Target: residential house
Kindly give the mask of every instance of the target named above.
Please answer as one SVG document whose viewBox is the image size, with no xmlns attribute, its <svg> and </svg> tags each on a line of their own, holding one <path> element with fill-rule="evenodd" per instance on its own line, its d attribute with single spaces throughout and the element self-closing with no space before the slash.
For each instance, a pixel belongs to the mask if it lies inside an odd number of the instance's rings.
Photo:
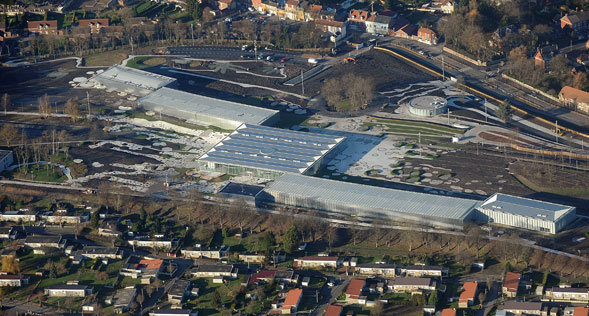
<svg viewBox="0 0 589 316">
<path fill-rule="evenodd" d="M 345 293 L 346 302 L 349 304 L 358 304 L 362 296 L 366 283 L 365 279 L 352 279 L 349 284 L 347 289 Z"/>
<path fill-rule="evenodd" d="M 583 112 L 589 113 L 589 93 L 579 89 L 568 86 L 564 86 L 559 93 L 558 97 L 563 106 L 570 107 Z"/>
<path fill-rule="evenodd" d="M 201 258 L 218 259 L 225 258 L 230 248 L 229 246 L 213 247 L 214 248 L 202 247 L 199 243 L 194 247 L 189 247 L 186 249 L 182 249 L 181 252 L 186 259 Z"/>
<path fill-rule="evenodd" d="M 121 275 L 128 276 L 132 278 L 142 278 L 141 283 L 150 283 L 156 278 L 157 278 L 162 271 L 164 263 L 162 259 L 149 259 L 141 258 L 132 254 L 127 260 L 123 266 L 120 272 Z"/>
<path fill-rule="evenodd" d="M 200 264 L 195 267 L 189 271 L 192 278 L 205 278 L 218 277 L 237 278 L 237 272 L 233 265 L 229 264 Z"/>
<path fill-rule="evenodd" d="M 437 43 L 437 37 L 436 33 L 432 30 L 428 28 L 420 27 L 418 30 L 417 34 L 418 38 L 418 41 L 431 45 L 436 45 Z"/>
<path fill-rule="evenodd" d="M 461 308 L 467 308 L 470 306 L 474 304 L 475 298 L 477 294 L 478 284 L 478 282 L 465 282 L 463 285 L 463 290 L 461 294 L 460 294 L 458 307 Z"/>
<path fill-rule="evenodd" d="M 416 26 L 412 24 L 406 24 L 406 25 L 397 29 L 393 32 L 392 36 L 409 39 L 412 39 L 415 35 L 416 37 L 417 26 Z M 390 31 L 389 29 L 389 33 L 390 35 Z"/>
<path fill-rule="evenodd" d="M 174 305 L 182 304 L 182 303 L 188 295 L 189 297 L 191 284 L 190 280 L 184 279 L 177 279 L 174 283 L 168 292 L 168 302 Z"/>
<path fill-rule="evenodd" d="M 579 31 L 589 29 L 589 11 L 576 11 L 574 12 L 563 16 L 560 20 L 561 29 L 570 29 L 575 31 Z"/>
<path fill-rule="evenodd" d="M 56 20 L 50 20 L 48 21 L 29 21 L 27 22 L 28 26 L 28 31 L 30 34 L 37 35 L 57 35 L 58 33 L 58 21 Z"/>
<path fill-rule="evenodd" d="M 392 22 L 392 18 L 390 16 L 373 14 L 367 18 L 365 22 L 366 32 L 372 34 L 387 35 Z"/>
<path fill-rule="evenodd" d="M 456 309 L 447 308 L 442 310 L 440 316 L 456 316 L 457 314 Z"/>
<path fill-rule="evenodd" d="M 455 0 L 442 0 L 440 3 L 440 10 L 445 14 L 453 14 L 455 10 L 457 3 L 457 1 Z"/>
<path fill-rule="evenodd" d="M 573 313 L 572 316 L 589 316 L 589 308 L 585 307 L 574 307 Z M 552 316 L 551 314 L 550 316 Z"/>
<path fill-rule="evenodd" d="M 335 268 L 341 265 L 342 260 L 338 257 L 328 256 L 308 256 L 306 257 L 296 258 L 294 261 L 295 266 L 300 269 L 305 268 Z"/>
<path fill-rule="evenodd" d="M 66 209 L 60 209 L 53 212 L 46 212 L 41 214 L 40 218 L 48 223 L 59 224 L 65 223 L 68 224 L 78 224 L 88 220 L 89 216 L 87 214 L 77 215 L 71 212 Z"/>
<path fill-rule="evenodd" d="M 352 9 L 349 14 L 347 22 L 348 21 L 350 24 L 350 28 L 355 31 L 363 32 L 367 29 L 365 24 L 370 14 L 368 11 L 364 10 Z"/>
<path fill-rule="evenodd" d="M 29 278 L 28 276 L 18 275 L 11 275 L 3 274 L 5 275 L 0 275 L 0 287 L 10 286 L 11 287 L 20 287 L 29 283 Z"/>
<path fill-rule="evenodd" d="M 88 295 L 92 294 L 93 287 L 84 285 L 72 284 L 65 284 L 61 285 L 57 285 L 49 286 L 44 289 L 44 294 L 50 297 L 84 297 Z"/>
<path fill-rule="evenodd" d="M 281 309 L 282 314 L 287 314 L 296 313 L 299 305 L 302 298 L 303 290 L 298 288 L 296 288 L 288 291 L 284 302 Z"/>
<path fill-rule="evenodd" d="M 248 252 L 244 253 L 240 253 L 238 257 L 240 261 L 242 261 L 248 263 L 263 263 L 266 257 L 265 254 L 256 252 Z"/>
<path fill-rule="evenodd" d="M 113 308 L 115 313 L 119 314 L 124 313 L 130 310 L 132 302 L 134 301 L 138 293 L 137 289 L 133 285 L 119 290 L 115 294 L 115 295 L 111 297 L 106 300 L 108 304 L 113 304 Z"/>
<path fill-rule="evenodd" d="M 276 271 L 272 270 L 262 270 L 254 274 L 253 273 L 249 279 L 248 284 L 252 284 L 257 285 L 261 283 L 261 281 L 268 283 L 272 282 L 273 281 L 275 277 Z"/>
<path fill-rule="evenodd" d="M 410 277 L 422 277 L 426 276 L 435 277 L 441 277 L 448 274 L 448 269 L 444 267 L 440 266 L 412 265 L 414 266 L 407 266 L 401 268 L 401 274 Z"/>
<path fill-rule="evenodd" d="M 398 277 L 388 281 L 388 287 L 390 291 L 397 292 L 416 293 L 421 294 L 425 291 L 432 291 L 436 290 L 437 285 L 436 281 L 430 278 L 404 277 Z"/>
<path fill-rule="evenodd" d="M 80 255 L 80 256 L 92 259 L 100 259 L 105 260 L 112 259 L 114 260 L 123 258 L 123 251 L 116 247 L 92 246 L 85 246 L 83 249 L 76 252 L 71 255 Z"/>
<path fill-rule="evenodd" d="M 80 19 L 82 20 L 78 20 L 78 27 L 85 28 L 89 29 L 89 33 L 92 34 L 97 34 L 104 33 L 105 29 L 109 27 L 109 20 L 107 19 Z"/>
<path fill-rule="evenodd" d="M 119 220 L 118 217 L 115 221 L 115 219 L 111 219 L 103 221 L 100 226 L 98 230 L 98 234 L 105 237 L 114 238 L 121 237 L 122 233 L 119 229 L 118 224 Z"/>
<path fill-rule="evenodd" d="M 291 284 L 289 285 L 297 284 L 299 279 L 299 276 L 300 275 L 296 274 L 294 270 L 278 270 L 280 271 L 275 271 L 274 278 L 276 280 L 277 280 L 282 283 Z"/>
<path fill-rule="evenodd" d="M 157 249 L 171 249 L 179 245 L 179 238 L 164 238 L 166 237 L 158 238 L 141 237 L 137 237 L 128 241 L 129 245 L 137 247 L 143 247 Z"/>
<path fill-rule="evenodd" d="M 551 301 L 564 302 L 571 302 L 582 303 L 589 304 L 589 288 L 585 288 L 557 287 L 553 287 L 551 288 L 547 288 L 545 294 L 545 298 Z"/>
<path fill-rule="evenodd" d="M 57 236 L 41 235 L 32 235 L 26 237 L 24 244 L 31 248 L 64 248 L 66 243 L 66 239 L 63 239 L 61 235 Z"/>
<path fill-rule="evenodd" d="M 0 172 L 2 172 L 7 169 L 7 168 L 13 164 L 13 152 L 9 150 L 0 150 Z M 5 221 L 3 218 L 3 214 L 0 214 L 0 221 Z M 6 34 L 4 31 L 3 38 L 6 38 Z"/>
<path fill-rule="evenodd" d="M 356 267 L 356 273 L 363 275 L 377 276 L 388 277 L 395 277 L 397 268 L 396 265 L 388 264 L 361 264 Z"/>
<path fill-rule="evenodd" d="M 528 315 L 542 315 L 542 302 L 524 302 L 508 301 L 498 307 L 498 310 L 504 311 L 512 314 L 519 315 L 525 314 Z"/>
<path fill-rule="evenodd" d="M 534 62 L 536 67 L 539 67 L 545 70 L 549 62 L 554 56 L 558 54 L 558 49 L 557 45 L 546 45 L 548 46 L 539 47 L 534 57 Z"/>
<path fill-rule="evenodd" d="M 325 12 L 328 10 L 323 10 L 323 6 L 318 4 L 310 4 L 307 2 L 303 2 L 305 3 L 304 8 L 304 20 L 307 21 L 312 21 L 316 20 L 321 19 L 322 16 L 326 15 L 330 15 L 329 12 Z"/>
<path fill-rule="evenodd" d="M 512 298 L 517 296 L 518 290 L 520 286 L 521 273 L 507 272 L 503 282 L 502 293 L 507 297 L 508 297 Z"/>
<path fill-rule="evenodd" d="M 149 316 L 198 316 L 198 311 L 194 310 L 182 309 L 160 309 L 156 310 L 153 310 L 149 312 Z"/>
<path fill-rule="evenodd" d="M 284 2 L 284 6 L 285 18 L 290 20 L 297 21 L 303 21 L 305 16 L 305 14 L 304 10 L 301 5 L 301 1 L 297 0 L 287 0 Z"/>
<path fill-rule="evenodd" d="M 17 211 L 5 211 L 4 213 L 0 214 L 0 221 L 6 222 L 8 221 L 10 222 L 33 223 L 37 221 L 37 212 L 31 211 L 27 209 L 21 209 Z"/>
<path fill-rule="evenodd" d="M 342 316 L 343 306 L 339 305 L 329 305 L 324 315 L 325 316 Z"/>
<path fill-rule="evenodd" d="M 12 227 L 0 227 L 0 238 L 3 239 L 15 240 L 17 235 L 17 230 L 16 230 Z"/>
</svg>

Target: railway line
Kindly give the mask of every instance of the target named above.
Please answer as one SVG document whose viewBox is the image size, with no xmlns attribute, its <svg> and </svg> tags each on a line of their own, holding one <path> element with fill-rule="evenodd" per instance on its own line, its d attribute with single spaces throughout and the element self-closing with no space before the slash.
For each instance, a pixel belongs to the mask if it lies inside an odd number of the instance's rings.
<svg viewBox="0 0 589 316">
<path fill-rule="evenodd" d="M 510 107 L 521 115 L 531 117 L 543 123 L 548 125 L 552 128 L 556 129 L 557 127 L 563 131 L 568 132 L 574 135 L 582 137 L 589 141 L 589 134 L 577 130 L 570 124 L 563 122 L 557 125 L 557 123 L 552 121 L 552 119 L 529 109 L 524 109 L 523 106 L 534 109 L 540 109 L 539 105 L 531 105 L 528 103 L 534 103 L 522 98 L 518 99 L 514 98 L 516 102 L 512 102 Z M 452 76 L 442 73 L 442 71 L 436 67 L 415 60 L 390 48 L 382 47 L 375 47 L 374 49 L 393 55 L 400 59 L 410 63 L 427 72 L 432 74 L 437 77 L 441 77 L 445 80 L 453 80 Z M 466 80 L 463 82 L 457 82 L 457 85 L 469 91 L 478 96 L 481 96 L 496 103 L 500 103 L 507 98 L 486 88 L 481 87 L 468 82 Z M 519 105 L 514 104 L 519 102 Z"/>
</svg>

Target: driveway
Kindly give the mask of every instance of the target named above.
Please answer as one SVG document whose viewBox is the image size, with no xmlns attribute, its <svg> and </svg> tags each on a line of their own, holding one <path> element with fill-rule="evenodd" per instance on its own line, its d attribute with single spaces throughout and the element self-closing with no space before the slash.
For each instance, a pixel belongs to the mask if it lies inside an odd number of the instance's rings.
<svg viewBox="0 0 589 316">
<path fill-rule="evenodd" d="M 350 282 L 351 278 L 337 278 L 338 284 L 332 287 L 324 286 L 321 292 L 322 299 L 321 299 L 320 304 L 309 316 L 318 316 L 324 314 L 329 304 L 333 303 L 342 292 L 349 282 Z"/>
</svg>

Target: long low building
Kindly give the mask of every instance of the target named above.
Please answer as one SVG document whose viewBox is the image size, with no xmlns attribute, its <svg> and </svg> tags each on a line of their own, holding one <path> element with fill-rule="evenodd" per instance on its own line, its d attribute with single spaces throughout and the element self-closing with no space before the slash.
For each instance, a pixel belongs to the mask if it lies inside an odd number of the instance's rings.
<svg viewBox="0 0 589 316">
<path fill-rule="evenodd" d="M 221 172 L 233 175 L 244 175 L 273 180 L 285 173 L 306 174 L 313 174 L 343 148 L 341 144 L 346 137 L 329 136 L 322 134 L 295 131 L 248 124 L 243 124 L 209 151 L 201 156 L 197 162 L 200 168 L 204 170 Z"/>
<path fill-rule="evenodd" d="M 176 79 L 169 77 L 120 65 L 116 65 L 109 68 L 103 72 L 95 75 L 92 79 L 104 86 L 108 89 L 135 95 L 139 96 L 143 96 L 153 92 L 163 87 L 175 83 Z"/>
<path fill-rule="evenodd" d="M 232 130 L 238 127 L 243 123 L 249 124 L 268 125 L 273 125 L 279 121 L 279 111 L 224 100 L 190 93 L 164 87 L 140 99 L 139 102 L 143 109 L 182 119 L 198 125 L 211 126 L 215 126 L 224 129 Z"/>
<path fill-rule="evenodd" d="M 329 212 L 350 216 L 356 216 L 399 221 L 408 221 L 438 227 L 461 228 L 472 212 L 480 203 L 480 201 L 460 198 L 377 187 L 294 174 L 285 174 L 268 186 L 255 197 L 258 204 L 268 203 L 281 204 Z"/>
<path fill-rule="evenodd" d="M 498 193 L 496 193 L 483 202 L 477 209 L 476 218 L 479 221 L 515 227 L 547 233 L 555 234 L 563 230 L 565 227 L 576 219 L 576 211 L 575 207 L 551 203 Z"/>
</svg>

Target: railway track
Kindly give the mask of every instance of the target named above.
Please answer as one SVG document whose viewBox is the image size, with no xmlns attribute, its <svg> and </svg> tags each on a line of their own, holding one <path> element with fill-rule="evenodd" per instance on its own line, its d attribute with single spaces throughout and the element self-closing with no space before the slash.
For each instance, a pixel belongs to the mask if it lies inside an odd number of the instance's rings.
<svg viewBox="0 0 589 316">
<path fill-rule="evenodd" d="M 563 124 L 557 124 L 549 119 L 533 113 L 527 110 L 513 104 L 509 106 L 521 115 L 532 117 L 543 123 L 548 125 L 552 128 L 558 128 L 562 130 L 589 140 L 589 134 L 581 132 Z M 375 47 L 374 49 L 388 53 L 412 64 L 432 74 L 437 77 L 441 77 L 445 80 L 451 80 L 452 77 L 442 73 L 439 69 L 435 69 L 430 66 L 423 64 L 385 47 Z M 475 86 L 467 82 L 458 82 L 457 85 L 471 92 L 476 95 L 484 97 L 488 100 L 496 102 L 498 104 L 503 102 L 502 96 L 489 91 L 488 89 Z M 529 101 L 524 102 L 517 100 L 518 101 L 533 108 L 538 108 L 534 106 L 528 105 Z"/>
</svg>

